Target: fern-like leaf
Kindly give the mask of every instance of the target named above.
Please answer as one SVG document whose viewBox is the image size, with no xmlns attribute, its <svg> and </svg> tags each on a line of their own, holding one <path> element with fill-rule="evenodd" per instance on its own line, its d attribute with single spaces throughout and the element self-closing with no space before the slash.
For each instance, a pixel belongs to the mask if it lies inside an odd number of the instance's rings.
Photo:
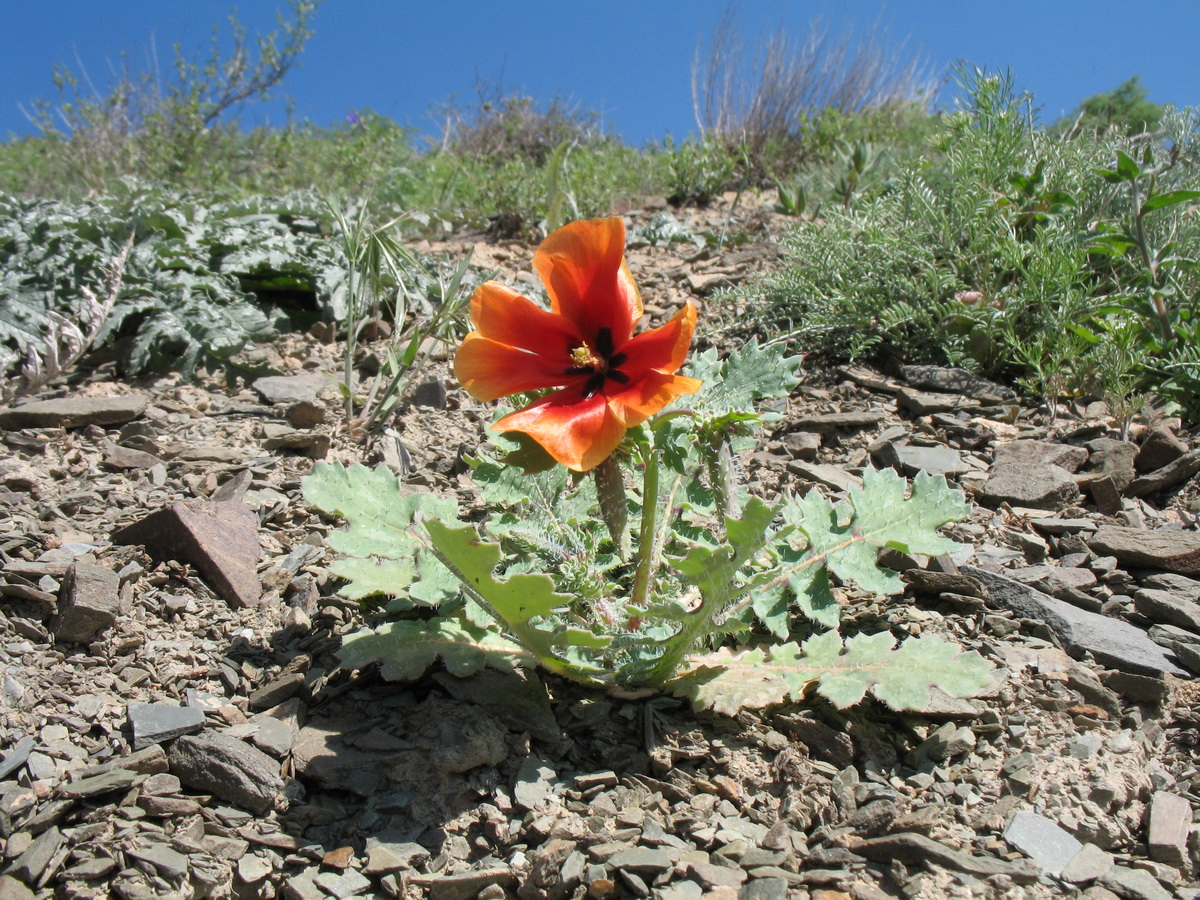
<svg viewBox="0 0 1200 900">
<path fill-rule="evenodd" d="M 975 651 L 963 652 L 959 647 L 931 635 L 908 639 L 895 649 L 895 639 L 886 632 L 849 638 L 844 645 L 838 633 L 831 631 L 810 638 L 801 645 L 792 642 L 766 649 L 760 648 L 737 652 L 726 649 L 696 659 L 699 665 L 665 685 L 672 694 L 689 699 L 696 709 L 710 709 L 730 716 L 745 708 L 760 708 L 790 700 L 800 701 L 810 686 L 841 709 L 859 702 L 869 693 L 895 710 L 922 711 L 930 702 L 930 689 L 936 686 L 955 698 L 973 696 L 991 683 L 990 665 Z"/>
</svg>

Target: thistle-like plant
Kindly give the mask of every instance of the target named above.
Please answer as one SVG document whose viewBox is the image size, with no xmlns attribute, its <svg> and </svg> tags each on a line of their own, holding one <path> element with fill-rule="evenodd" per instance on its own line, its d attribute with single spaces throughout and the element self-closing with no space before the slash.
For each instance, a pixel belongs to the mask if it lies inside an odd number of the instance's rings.
<svg viewBox="0 0 1200 900">
<path fill-rule="evenodd" d="M 347 639 L 340 658 L 348 668 L 379 663 L 386 678 L 415 678 L 439 658 L 452 673 L 535 664 L 577 682 L 628 692 L 662 689 L 724 713 L 802 697 L 812 688 L 840 706 L 871 695 L 896 708 L 922 709 L 934 685 L 960 698 L 981 690 L 991 678 L 985 660 L 934 637 L 909 638 L 898 646 L 890 633 L 842 638 L 835 583 L 850 583 L 879 594 L 900 594 L 900 577 L 875 565 L 882 548 L 939 555 L 956 546 L 936 530 L 968 513 L 965 500 L 939 477 L 919 476 L 911 487 L 894 472 L 866 470 L 862 487 L 835 504 L 814 493 L 769 501 L 747 494 L 737 480 L 738 458 L 770 415 L 757 407 L 762 400 L 785 397 L 797 383 L 798 359 L 752 343 L 722 360 L 713 350 L 694 356 L 681 376 L 695 315 L 690 306 L 657 330 L 631 334 L 642 307 L 624 260 L 620 220 L 574 223 L 546 240 L 534 261 L 552 299 L 549 313 L 494 282 L 479 288 L 471 305 L 475 330 L 464 343 L 456 367 L 464 386 L 479 398 L 556 388 L 496 422 L 495 450 L 473 460 L 474 477 L 489 512 L 480 522 L 460 523 L 453 501 L 431 495 L 403 495 L 389 472 L 320 463 L 303 486 L 309 503 L 348 522 L 329 542 L 344 557 L 333 567 L 347 597 L 388 596 L 395 619 Z"/>
</svg>

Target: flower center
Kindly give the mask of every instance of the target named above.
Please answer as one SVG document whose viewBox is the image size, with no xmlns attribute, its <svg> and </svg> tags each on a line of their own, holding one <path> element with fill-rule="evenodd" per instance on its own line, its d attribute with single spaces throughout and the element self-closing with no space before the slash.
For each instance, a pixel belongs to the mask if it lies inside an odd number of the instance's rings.
<svg viewBox="0 0 1200 900">
<path fill-rule="evenodd" d="M 573 349 L 570 355 L 575 368 L 582 369 L 586 368 L 597 369 L 604 365 L 604 361 L 594 354 L 590 347 L 585 343 L 580 346 Z"/>
<path fill-rule="evenodd" d="M 583 392 L 585 397 L 591 397 L 603 388 L 606 381 L 612 380 L 622 385 L 630 381 L 630 376 L 617 368 L 628 359 L 625 353 L 615 353 L 611 331 L 607 328 L 600 328 L 592 344 L 585 342 L 569 350 L 569 355 L 571 364 L 564 372 L 568 375 L 589 375 L 584 385 Z"/>
</svg>

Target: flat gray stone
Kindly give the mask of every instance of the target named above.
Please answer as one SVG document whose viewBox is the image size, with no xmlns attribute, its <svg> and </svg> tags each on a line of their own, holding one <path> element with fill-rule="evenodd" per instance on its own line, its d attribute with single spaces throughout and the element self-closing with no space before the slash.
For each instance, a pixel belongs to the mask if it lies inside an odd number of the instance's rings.
<svg viewBox="0 0 1200 900">
<path fill-rule="evenodd" d="M 300 402 L 315 402 L 321 394 L 336 392 L 336 383 L 330 378 L 314 372 L 290 376 L 267 376 L 255 380 L 251 386 L 266 402 L 274 404 L 292 404 Z"/>
<path fill-rule="evenodd" d="M 782 877 L 762 877 L 753 879 L 743 886 L 738 895 L 738 900 L 786 900 L 789 895 L 789 884 L 787 879 Z"/>
<path fill-rule="evenodd" d="M 1029 465 L 1007 462 L 997 462 L 988 480 L 978 490 L 977 499 L 987 506 L 997 506 L 1003 503 L 1030 508 L 1056 510 L 1079 502 L 1081 496 L 1074 476 L 1066 470 L 1056 465 Z"/>
<path fill-rule="evenodd" d="M 1149 588 L 1170 591 L 1192 601 L 1200 602 L 1200 580 L 1173 573 L 1156 573 L 1145 578 L 1143 586 Z"/>
<path fill-rule="evenodd" d="M 558 782 L 556 774 L 548 762 L 534 755 L 526 757 L 518 771 L 513 789 L 513 798 L 516 804 L 528 810 L 535 810 L 545 805 L 553 798 L 555 786 Z"/>
<path fill-rule="evenodd" d="M 929 447 L 907 445 L 893 447 L 893 452 L 904 474 L 912 476 L 922 471 L 932 475 L 955 475 L 962 474 L 970 470 L 958 451 L 947 447 Z"/>
<path fill-rule="evenodd" d="M 517 876 L 510 868 L 494 867 L 485 869 L 473 870 L 450 875 L 434 876 L 423 879 L 411 878 L 410 884 L 419 885 L 423 880 L 428 886 L 428 895 L 431 900 L 472 900 L 485 888 L 495 885 L 506 887 L 516 884 Z"/>
<path fill-rule="evenodd" d="M 25 764 L 36 745 L 36 740 L 31 736 L 25 736 L 19 740 L 15 746 L 11 748 L 0 762 L 0 781 L 6 778 Z"/>
<path fill-rule="evenodd" d="M 813 431 L 823 433 L 839 430 L 858 430 L 874 427 L 887 418 L 884 412 L 876 410 L 865 410 L 805 416 L 792 420 L 790 424 L 795 431 Z"/>
<path fill-rule="evenodd" d="M 1186 868 L 1189 860 L 1187 846 L 1189 833 L 1193 819 L 1192 807 L 1188 800 L 1181 796 L 1164 791 L 1155 791 L 1151 800 L 1147 841 L 1151 858 L 1164 864 L 1178 868 Z"/>
<path fill-rule="evenodd" d="M 1087 884 L 1099 878 L 1113 866 L 1114 860 L 1113 855 L 1091 843 L 1086 843 L 1063 869 L 1059 877 L 1066 882 L 1073 884 Z"/>
<path fill-rule="evenodd" d="M 1183 575 L 1200 575 L 1200 532 L 1186 531 L 1140 529 L 1109 525 L 1104 525 L 1085 541 L 1091 550 L 1099 555 L 1115 556 L 1122 565 L 1135 567 L 1150 568 Z"/>
<path fill-rule="evenodd" d="M 101 566 L 84 563 L 73 563 L 66 573 L 59 596 L 59 611 L 49 625 L 57 640 L 66 643 L 88 643 L 115 624 L 119 606 L 119 579 L 115 572 Z"/>
<path fill-rule="evenodd" d="M 76 428 L 90 425 L 105 426 L 125 423 L 141 416 L 148 404 L 148 396 L 141 394 L 133 394 L 128 396 L 112 397 L 63 398 L 28 403 L 17 407 L 0 409 L 0 428 L 12 429 L 29 428 L 51 428 L 55 427 Z"/>
<path fill-rule="evenodd" d="M 271 809 L 283 785 L 279 773 L 279 762 L 247 743 L 217 732 L 204 732 L 198 735 L 182 736 L 172 744 L 168 752 L 171 770 L 186 785 L 215 795 L 227 802 L 261 815 Z"/>
<path fill-rule="evenodd" d="M 314 879 L 320 873 L 318 868 L 312 867 L 288 878 L 283 883 L 280 893 L 287 900 L 327 900 L 328 895 L 320 888 L 316 886 Z"/>
<path fill-rule="evenodd" d="M 1089 454 L 1086 448 L 1048 441 L 1032 440 L 1014 440 L 997 445 L 994 454 L 994 462 L 996 466 L 1011 464 L 1029 467 L 1056 466 L 1073 475 L 1088 460 Z"/>
<path fill-rule="evenodd" d="M 261 602 L 262 591 L 257 569 L 261 548 L 258 532 L 258 518 L 248 507 L 239 502 L 196 500 L 176 503 L 117 531 L 112 537 L 113 543 L 129 545 L 143 544 L 151 555 L 192 563 L 217 594 L 234 607 L 251 607 Z"/>
<path fill-rule="evenodd" d="M 902 365 L 900 369 L 901 377 L 913 387 L 933 391 L 952 392 L 987 402 L 997 402 L 1016 398 L 1015 392 L 1008 387 L 992 382 L 964 369 L 926 365 Z"/>
<path fill-rule="evenodd" d="M 1165 466 L 1135 479 L 1128 488 L 1128 495 L 1139 497 L 1170 488 L 1190 478 L 1200 470 L 1200 447 L 1192 450 Z"/>
<path fill-rule="evenodd" d="M 349 869 L 342 873 L 324 872 L 315 876 L 314 883 L 337 900 L 344 900 L 348 898 L 361 895 L 371 888 L 371 882 L 365 876 L 353 869 Z"/>
<path fill-rule="evenodd" d="M 37 836 L 11 866 L 8 872 L 28 884 L 35 884 L 41 876 L 63 843 L 63 835 L 57 827 L 52 826 Z"/>
<path fill-rule="evenodd" d="M 1085 444 L 1089 454 L 1086 466 L 1087 471 L 1107 475 L 1112 481 L 1118 492 L 1124 492 L 1136 477 L 1134 460 L 1138 453 L 1138 447 L 1130 442 L 1116 440 L 1109 438 L 1098 438 Z"/>
<path fill-rule="evenodd" d="M 832 490 L 844 492 L 854 489 L 862 489 L 862 479 L 836 466 L 823 464 L 809 463 L 794 458 L 787 463 L 787 468 L 789 472 L 811 482 L 821 484 Z"/>
<path fill-rule="evenodd" d="M 135 846 L 128 848 L 125 852 L 129 855 L 152 865 L 159 874 L 170 880 L 178 880 L 184 878 L 188 873 L 188 861 L 186 856 L 163 843 L 153 842 L 141 847 Z"/>
<path fill-rule="evenodd" d="M 1067 831 L 1048 818 L 1025 810 L 1018 810 L 1006 826 L 1002 836 L 1009 844 L 1029 857 L 1048 874 L 1057 876 L 1082 849 L 1083 845 Z"/>
<path fill-rule="evenodd" d="M 1059 637 L 1068 653 L 1077 658 L 1088 652 L 1103 664 L 1138 674 L 1157 676 L 1164 672 L 1181 677 L 1190 677 L 1189 673 L 1175 662 L 1173 657 L 1140 629 L 1126 621 L 1087 611 L 1055 598 L 1006 576 L 975 567 L 965 566 L 962 571 L 980 581 L 988 590 L 990 603 L 1010 609 L 1021 616 L 1045 622 Z"/>
<path fill-rule="evenodd" d="M 133 735 L 133 749 L 140 750 L 151 745 L 174 739 L 186 734 L 195 734 L 203 729 L 205 722 L 204 711 L 198 708 L 166 703 L 145 704 L 135 703 L 127 706 L 126 712 Z"/>
<path fill-rule="evenodd" d="M 1152 472 L 1169 465 L 1187 453 L 1188 449 L 1187 443 L 1181 439 L 1166 425 L 1158 425 L 1148 432 L 1136 454 L 1134 462 L 1137 472 L 1142 473 Z"/>
<path fill-rule="evenodd" d="M 652 879 L 663 872 L 673 869 L 674 863 L 669 853 L 663 849 L 644 847 L 633 847 L 618 852 L 608 860 L 609 864 L 613 869 L 630 871 L 638 875 Z"/>
<path fill-rule="evenodd" d="M 35 900 L 36 896 L 33 891 L 18 879 L 8 874 L 2 874 L 0 878 L 0 900 Z"/>
<path fill-rule="evenodd" d="M 897 394 L 897 404 L 899 408 L 909 410 L 913 415 L 924 416 L 959 409 L 976 409 L 980 405 L 975 401 L 966 399 L 961 394 L 922 391 L 909 387 L 904 387 Z"/>
<path fill-rule="evenodd" d="M 1160 885 L 1156 878 L 1150 873 L 1141 869 L 1133 869 L 1118 865 L 1114 865 L 1097 880 L 1098 885 L 1115 893 L 1125 900 L 1173 900 L 1173 893 Z"/>
<path fill-rule="evenodd" d="M 261 714 L 252 718 L 250 724 L 255 728 L 247 737 L 257 747 L 275 758 L 282 758 L 291 750 L 298 731 L 292 724 L 271 716 Z"/>
<path fill-rule="evenodd" d="M 1188 599 L 1183 598 L 1171 592 L 1152 589 L 1140 589 L 1134 592 L 1135 606 L 1138 612 L 1154 622 L 1176 626 L 1200 635 L 1200 604 Z"/>
<path fill-rule="evenodd" d="M 876 862 L 887 863 L 898 860 L 906 865 L 917 865 L 928 862 L 981 878 L 988 878 L 995 875 L 1004 875 L 1019 883 L 1032 883 L 1039 878 L 1039 870 L 1023 861 L 1011 862 L 988 856 L 979 856 L 950 848 L 922 834 L 910 832 L 898 833 L 851 843 L 848 848 L 854 853 Z"/>
</svg>

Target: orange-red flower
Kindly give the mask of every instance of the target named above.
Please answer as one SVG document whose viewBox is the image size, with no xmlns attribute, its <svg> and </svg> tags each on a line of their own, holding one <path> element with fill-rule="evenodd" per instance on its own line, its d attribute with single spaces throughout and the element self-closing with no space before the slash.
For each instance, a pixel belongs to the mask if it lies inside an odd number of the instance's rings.
<svg viewBox="0 0 1200 900">
<path fill-rule="evenodd" d="M 644 312 L 640 296 L 624 258 L 625 230 L 621 217 L 572 222 L 549 235 L 535 252 L 534 265 L 550 296 L 550 312 L 498 282 L 486 282 L 475 291 L 470 306 L 475 329 L 464 340 L 455 359 L 455 374 L 466 390 L 479 400 L 488 401 L 519 392 L 549 388 L 560 388 L 493 424 L 494 430 L 527 433 L 556 460 L 575 471 L 588 471 L 610 456 L 628 429 L 646 420 L 680 395 L 696 393 L 700 381 L 674 374 L 684 362 L 694 332 L 697 312 L 691 301 L 664 326 L 634 335 L 633 328 Z"/>
</svg>

